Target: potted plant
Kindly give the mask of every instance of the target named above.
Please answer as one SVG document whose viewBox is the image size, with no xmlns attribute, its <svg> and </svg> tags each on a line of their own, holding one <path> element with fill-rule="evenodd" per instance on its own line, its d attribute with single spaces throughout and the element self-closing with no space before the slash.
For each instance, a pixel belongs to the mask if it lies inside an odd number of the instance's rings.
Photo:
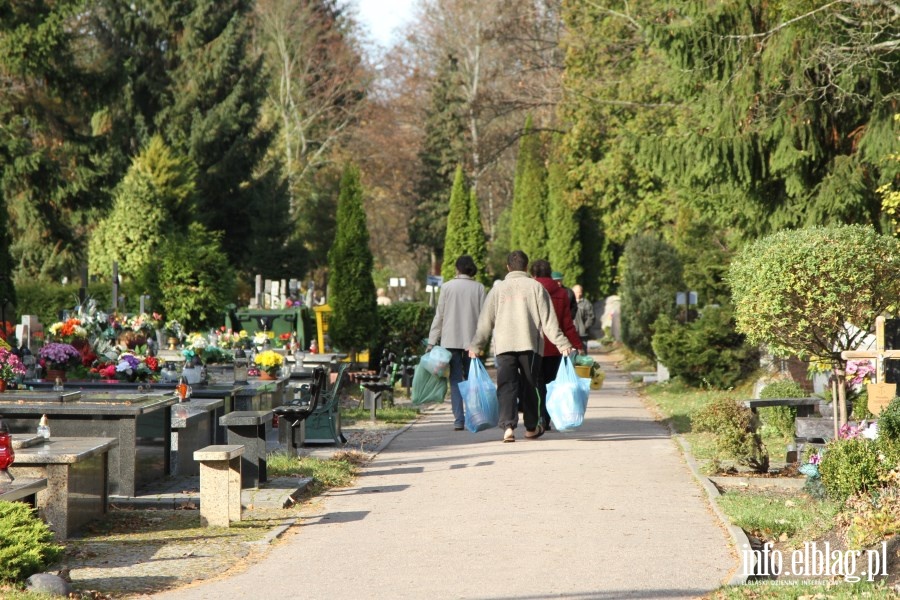
<svg viewBox="0 0 900 600">
<path fill-rule="evenodd" d="M 83 355 L 71 344 L 50 342 L 41 347 L 39 355 L 46 370 L 46 379 L 51 380 L 59 379 L 64 381 L 66 372 L 70 367 L 80 363 Z"/>
<path fill-rule="evenodd" d="M 20 376 L 24 375 L 26 370 L 23 364 L 17 356 L 9 350 L 0 347 L 0 392 L 4 392 L 8 384 L 14 381 Z"/>
<path fill-rule="evenodd" d="M 266 350 L 256 355 L 254 359 L 254 363 L 259 366 L 260 372 L 261 379 L 276 379 L 278 371 L 284 361 L 283 357 L 278 353 L 272 350 Z"/>
</svg>

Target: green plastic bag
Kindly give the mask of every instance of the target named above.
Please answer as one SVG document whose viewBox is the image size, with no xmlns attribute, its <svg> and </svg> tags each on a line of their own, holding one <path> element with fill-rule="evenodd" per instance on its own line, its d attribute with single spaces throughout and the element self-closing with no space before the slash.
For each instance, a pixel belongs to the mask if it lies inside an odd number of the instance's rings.
<svg viewBox="0 0 900 600">
<path fill-rule="evenodd" d="M 594 361 L 592 357 L 588 355 L 584 354 L 580 354 L 574 357 L 574 362 L 573 360 L 575 366 L 586 366 L 591 367 L 594 365 Z"/>
<path fill-rule="evenodd" d="M 416 366 L 413 379 L 411 392 L 413 404 L 420 405 L 426 403 L 439 403 L 443 402 L 447 392 L 448 386 L 448 379 L 444 377 L 440 377 L 432 373 L 424 366 L 421 363 Z"/>
</svg>

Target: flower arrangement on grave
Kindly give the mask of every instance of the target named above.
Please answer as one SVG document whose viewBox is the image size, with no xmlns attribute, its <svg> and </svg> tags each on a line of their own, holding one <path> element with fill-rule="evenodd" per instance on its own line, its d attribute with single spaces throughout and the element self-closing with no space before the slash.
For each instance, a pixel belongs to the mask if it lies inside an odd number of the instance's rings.
<svg viewBox="0 0 900 600">
<path fill-rule="evenodd" d="M 187 343 L 189 346 L 199 354 L 206 348 L 210 345 L 206 337 L 201 333 L 196 333 L 196 332 L 189 335 Z"/>
<path fill-rule="evenodd" d="M 165 329 L 165 322 L 162 314 L 157 312 L 151 312 L 149 322 L 154 330 L 161 330 Z"/>
<path fill-rule="evenodd" d="M 39 357 L 43 366 L 50 370 L 66 371 L 71 367 L 81 364 L 82 360 L 82 353 L 70 344 L 52 342 L 42 346 L 39 352 Z"/>
<path fill-rule="evenodd" d="M 86 341 L 88 337 L 88 330 L 82 325 L 82 321 L 78 318 L 69 318 L 64 321 L 60 321 L 53 324 L 48 328 L 48 338 L 52 341 L 70 344 L 76 341 Z"/>
<path fill-rule="evenodd" d="M 287 346 L 290 340 L 291 336 L 290 332 L 286 332 L 279 335 L 276 342 L 277 347 L 281 348 Z"/>
<path fill-rule="evenodd" d="M 23 376 L 26 371 L 25 367 L 17 355 L 13 353 L 8 349 L 4 348 L 0 348 L 0 380 L 9 383 L 15 381 L 18 376 Z"/>
<path fill-rule="evenodd" d="M 270 340 L 274 339 L 274 332 L 268 331 L 257 331 L 253 337 L 253 343 L 256 347 L 260 348 L 264 347 L 270 343 Z"/>
<path fill-rule="evenodd" d="M 278 369 L 283 365 L 284 359 L 280 354 L 272 350 L 266 350 L 256 355 L 253 362 L 258 366 L 260 370 L 265 372 L 269 375 L 273 377 L 277 374 Z"/>
</svg>

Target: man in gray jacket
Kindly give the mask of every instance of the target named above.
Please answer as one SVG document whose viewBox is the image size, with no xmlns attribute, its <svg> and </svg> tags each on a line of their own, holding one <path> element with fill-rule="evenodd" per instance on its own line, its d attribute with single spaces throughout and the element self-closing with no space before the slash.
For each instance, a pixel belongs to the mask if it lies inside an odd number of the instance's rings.
<svg viewBox="0 0 900 600">
<path fill-rule="evenodd" d="M 468 377 L 470 359 L 466 350 L 468 342 L 472 339 L 481 309 L 485 299 L 485 290 L 483 285 L 473 279 L 477 272 L 477 268 L 471 256 L 463 255 L 456 260 L 456 277 L 442 285 L 436 312 L 430 331 L 428 341 L 428 350 L 439 344 L 451 352 L 450 375 L 451 406 L 454 417 L 454 429 L 463 430 L 465 419 L 463 401 L 459 389 L 459 383 Z"/>
<path fill-rule="evenodd" d="M 475 334 L 469 345 L 469 356 L 473 358 L 479 354 L 493 331 L 496 354 L 499 413 L 499 425 L 504 431 L 503 442 L 514 442 L 518 416 L 517 402 L 521 379 L 523 391 L 522 408 L 526 439 L 536 439 L 544 433 L 539 421 L 539 415 L 537 387 L 541 371 L 541 354 L 545 335 L 565 356 L 573 352 L 573 347 L 560 329 L 549 295 L 542 285 L 527 275 L 528 257 L 522 250 L 515 250 L 507 256 L 508 275 L 493 287 L 487 297 L 479 318 Z"/>
</svg>

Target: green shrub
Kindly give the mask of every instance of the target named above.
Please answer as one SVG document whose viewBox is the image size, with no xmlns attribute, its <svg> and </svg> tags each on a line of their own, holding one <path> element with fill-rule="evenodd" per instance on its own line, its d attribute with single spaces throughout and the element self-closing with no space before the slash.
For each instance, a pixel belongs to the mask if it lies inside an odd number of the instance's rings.
<svg viewBox="0 0 900 600">
<path fill-rule="evenodd" d="M 379 321 L 381 326 L 376 344 L 376 349 L 381 350 L 387 348 L 399 355 L 405 354 L 416 355 L 420 354 L 424 351 L 423 340 L 427 339 L 435 312 L 434 308 L 423 302 L 400 302 L 389 305 L 377 307 Z"/>
<path fill-rule="evenodd" d="M 900 397 L 896 397 L 891 402 L 882 412 L 878 419 L 878 425 L 879 437 L 884 437 L 892 441 L 900 442 Z"/>
<path fill-rule="evenodd" d="M 666 314 L 661 315 L 653 325 L 654 333 L 652 340 L 653 351 L 660 361 L 666 365 L 672 376 L 679 377 L 692 386 L 707 385 L 717 389 L 728 389 L 733 387 L 754 370 L 758 362 L 757 350 L 745 343 L 744 336 L 735 331 L 731 310 L 727 308 L 707 307 L 699 318 L 687 324 L 680 324 Z"/>
<path fill-rule="evenodd" d="M 62 551 L 62 547 L 54 543 L 54 536 L 45 523 L 36 516 L 33 509 L 24 503 L 0 501 L 0 582 L 15 582 L 22 581 L 31 575 L 40 571 L 59 557 Z"/>
<path fill-rule="evenodd" d="M 692 427 L 693 431 L 713 433 L 716 437 L 716 450 L 722 457 L 734 459 L 739 464 L 746 466 L 759 473 L 768 472 L 769 458 L 766 448 L 756 430 L 753 414 L 750 410 L 727 396 L 720 396 L 692 416 Z"/>
<path fill-rule="evenodd" d="M 877 445 L 873 441 L 863 438 L 833 440 L 826 445 L 826 450 L 819 465 L 819 469 L 823 485 L 829 497 L 840 502 L 859 492 L 864 492 L 877 487 L 881 476 L 886 472 L 879 460 Z"/>
<path fill-rule="evenodd" d="M 759 413 L 762 423 L 773 428 L 782 436 L 792 438 L 794 434 L 794 425 L 797 414 L 797 407 L 783 406 L 759 408 Z M 760 399 L 800 398 L 804 398 L 808 395 L 799 384 L 791 380 L 778 380 L 767 385 L 760 391 Z"/>
</svg>

